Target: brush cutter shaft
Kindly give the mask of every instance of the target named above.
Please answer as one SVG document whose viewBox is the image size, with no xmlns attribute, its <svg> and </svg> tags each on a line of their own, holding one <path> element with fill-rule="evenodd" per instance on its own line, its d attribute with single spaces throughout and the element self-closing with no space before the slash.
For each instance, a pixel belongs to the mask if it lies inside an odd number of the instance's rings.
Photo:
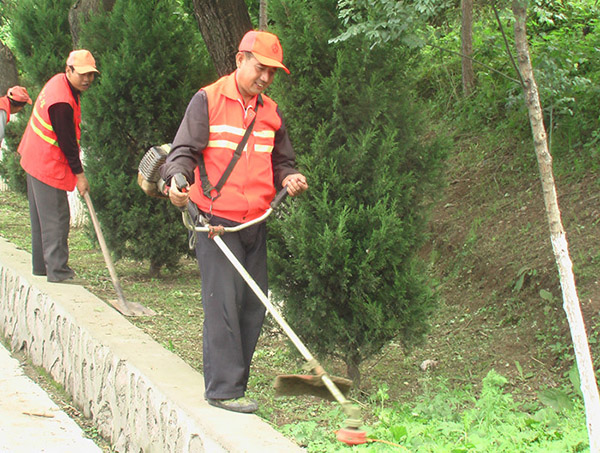
<svg viewBox="0 0 600 453">
<path fill-rule="evenodd" d="M 315 360 L 310 352 L 291 328 L 282 316 L 269 300 L 268 298 L 253 279 L 220 237 L 216 235 L 213 239 L 217 245 L 226 256 L 239 273 L 263 304 L 267 310 L 275 319 L 299 351 L 308 362 Z"/>
<path fill-rule="evenodd" d="M 263 304 L 267 310 L 274 318 L 308 363 L 316 363 L 316 361 L 311 353 L 291 328 L 279 312 L 273 305 L 268 298 L 231 251 L 219 236 L 215 236 L 213 239 L 218 246 Z M 320 365 L 316 365 L 322 381 L 337 401 L 343 405 L 349 402 L 332 380 L 324 371 Z"/>
</svg>

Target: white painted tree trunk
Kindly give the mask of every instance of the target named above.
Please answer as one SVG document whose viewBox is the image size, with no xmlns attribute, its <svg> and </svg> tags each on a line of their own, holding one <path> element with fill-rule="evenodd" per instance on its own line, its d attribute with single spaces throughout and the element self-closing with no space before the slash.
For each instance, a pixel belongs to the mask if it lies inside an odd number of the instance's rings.
<svg viewBox="0 0 600 453">
<path fill-rule="evenodd" d="M 70 221 L 70 225 L 74 227 L 84 226 L 88 222 L 87 212 L 81 197 L 76 188 L 73 192 L 68 192 L 68 198 L 71 218 Z"/>
<path fill-rule="evenodd" d="M 590 453 L 600 453 L 600 398 L 583 317 L 578 296 L 565 232 L 562 223 L 552 168 L 552 158 L 548 148 L 548 144 L 537 86 L 534 77 L 530 58 L 526 32 L 526 24 L 527 4 L 526 0 L 513 0 L 512 7 L 516 19 L 514 27 L 519 68 L 521 72 L 539 169 L 550 232 L 552 246 L 558 268 L 563 297 L 563 305 L 568 320 L 581 382 L 581 387 L 585 405 L 588 434 L 590 442 Z"/>
</svg>

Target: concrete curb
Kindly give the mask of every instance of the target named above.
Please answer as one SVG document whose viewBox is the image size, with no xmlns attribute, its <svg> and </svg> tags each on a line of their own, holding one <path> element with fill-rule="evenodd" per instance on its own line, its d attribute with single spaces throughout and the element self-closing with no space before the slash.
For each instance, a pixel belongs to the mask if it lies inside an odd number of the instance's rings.
<svg viewBox="0 0 600 453">
<path fill-rule="evenodd" d="M 23 350 L 37 366 L 42 366 L 71 395 L 77 408 L 94 421 L 100 433 L 120 452 L 207 452 L 290 453 L 304 451 L 256 416 L 232 413 L 211 407 L 203 399 L 204 387 L 201 375 L 172 353 L 166 350 L 108 305 L 80 286 L 48 283 L 44 277 L 36 277 L 31 274 L 30 255 L 0 237 L 0 331 L 8 340 L 13 350 Z"/>
</svg>

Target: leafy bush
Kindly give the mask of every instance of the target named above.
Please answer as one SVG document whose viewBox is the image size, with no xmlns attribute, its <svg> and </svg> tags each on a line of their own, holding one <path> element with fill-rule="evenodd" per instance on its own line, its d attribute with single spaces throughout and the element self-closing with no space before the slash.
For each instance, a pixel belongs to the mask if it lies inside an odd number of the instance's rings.
<svg viewBox="0 0 600 453">
<path fill-rule="evenodd" d="M 206 51 L 199 45 L 202 41 L 191 16 L 180 10 L 178 1 L 151 1 L 141 2 L 117 1 L 111 13 L 97 16 L 82 28 L 81 41 L 97 58 L 101 75 L 86 95 L 82 105 L 85 130 L 82 135 L 82 145 L 86 152 L 86 170 L 90 181 L 92 198 L 98 206 L 98 216 L 103 225 L 107 241 L 117 257 L 126 256 L 136 259 L 149 259 L 151 263 L 150 273 L 157 274 L 162 266 L 174 266 L 187 248 L 186 233 L 175 208 L 166 201 L 148 197 L 141 191 L 136 182 L 138 165 L 145 152 L 152 146 L 170 142 L 175 134 L 187 105 L 192 96 L 212 74 Z"/>
<path fill-rule="evenodd" d="M 71 49 L 71 41 L 68 17 L 71 0 L 20 0 L 16 2 L 8 2 L 2 5 L 2 13 L 6 15 L 2 32 L 7 34 L 17 61 L 22 85 L 26 86 L 31 97 L 34 101 L 42 87 L 54 74 L 64 71 L 66 59 Z M 8 150 L 4 152 L 0 165 L 0 175 L 12 190 L 26 194 L 26 184 L 25 173 L 20 166 L 20 157 L 17 153 L 17 149 L 31 112 L 32 106 L 26 106 L 22 112 L 12 117 L 7 129 L 6 143 Z"/>
<path fill-rule="evenodd" d="M 273 14 L 286 55 L 290 55 L 291 77 L 279 77 L 274 96 L 281 105 L 298 152 L 300 165 L 307 175 L 311 189 L 292 203 L 292 207 L 282 215 L 283 222 L 272 225 L 271 278 L 275 283 L 273 293 L 285 302 L 285 313 L 307 342 L 320 353 L 337 355 L 347 363 L 349 375 L 356 380 L 360 378 L 358 366 L 363 359 L 377 352 L 395 336 L 408 347 L 422 339 L 434 301 L 422 268 L 415 255 L 424 238 L 425 211 L 424 202 L 437 186 L 445 149 L 441 143 L 422 143 L 416 139 L 425 119 L 419 114 L 418 105 L 404 85 L 405 75 L 398 69 L 406 58 L 404 51 L 390 46 L 370 49 L 368 41 L 358 38 L 334 45 L 327 44 L 341 25 L 330 12 L 334 9 L 335 1 L 312 2 L 308 9 L 305 2 L 293 1 L 279 6 L 275 2 Z"/>
</svg>

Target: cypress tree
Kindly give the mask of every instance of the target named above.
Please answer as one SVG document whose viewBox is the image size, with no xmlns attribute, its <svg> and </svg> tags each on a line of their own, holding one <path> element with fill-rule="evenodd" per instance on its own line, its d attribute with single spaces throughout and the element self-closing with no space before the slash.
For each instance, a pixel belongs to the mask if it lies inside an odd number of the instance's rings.
<svg viewBox="0 0 600 453">
<path fill-rule="evenodd" d="M 335 0 L 318 0 L 307 5 L 299 0 L 272 3 L 270 18 L 276 23 L 291 73 L 280 77 L 273 87 L 274 97 L 282 108 L 303 170 L 309 181 L 309 191 L 289 202 L 271 228 L 270 261 L 274 296 L 284 301 L 284 313 L 305 341 L 318 352 L 337 356 L 345 361 L 351 378 L 360 381 L 359 364 L 395 338 L 408 347 L 422 340 L 435 299 L 416 253 L 424 238 L 425 212 L 424 201 L 436 186 L 443 154 L 440 144 L 427 146 L 417 140 L 422 118 L 411 96 L 402 67 L 408 56 L 403 50 L 388 45 L 374 50 L 360 37 L 336 45 L 327 43 L 342 30 L 335 12 Z"/>
<path fill-rule="evenodd" d="M 146 196 L 137 185 L 137 167 L 144 153 L 152 146 L 170 142 L 176 132 L 186 107 L 194 92 L 213 76 L 208 57 L 191 17 L 181 10 L 178 0 L 149 0 L 142 2 L 118 0 L 111 13 L 97 15 L 82 27 L 81 43 L 95 55 L 100 73 L 96 82 L 84 96 L 82 105 L 84 126 L 82 145 L 86 155 L 85 166 L 91 188 L 90 193 L 97 209 L 107 242 L 115 255 L 150 260 L 150 274 L 157 275 L 162 266 L 174 266 L 187 248 L 186 233 L 175 208 L 167 200 L 159 200 Z"/>
</svg>

